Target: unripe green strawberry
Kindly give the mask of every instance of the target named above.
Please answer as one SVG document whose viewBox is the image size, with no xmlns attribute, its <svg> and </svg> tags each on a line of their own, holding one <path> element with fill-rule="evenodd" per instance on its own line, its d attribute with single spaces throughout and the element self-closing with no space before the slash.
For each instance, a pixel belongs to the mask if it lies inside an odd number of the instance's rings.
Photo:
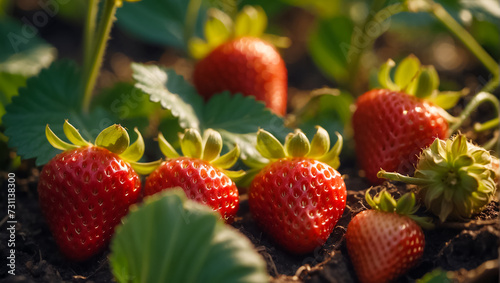
<svg viewBox="0 0 500 283">
<path fill-rule="evenodd" d="M 397 173 L 381 171 L 377 173 L 379 177 L 418 185 L 418 194 L 427 208 L 444 222 L 448 219 L 470 219 L 472 215 L 481 211 L 493 198 L 496 190 L 497 164 L 497 159 L 491 156 L 488 151 L 467 141 L 465 135 L 460 134 L 446 140 L 436 139 L 429 147 L 422 150 L 413 177 L 404 176 Z"/>
<path fill-rule="evenodd" d="M 366 198 L 372 209 L 360 212 L 349 223 L 345 237 L 349 255 L 359 280 L 363 283 L 380 283 L 389 282 L 404 274 L 411 268 L 417 264 L 423 253 L 425 245 L 425 238 L 421 228 L 417 223 L 418 222 L 426 227 L 431 227 L 427 219 L 412 215 L 417 209 L 413 193 L 405 194 L 397 203 L 385 190 L 372 199 L 367 191 Z"/>
<path fill-rule="evenodd" d="M 57 243 L 61 252 L 69 259 L 77 261 L 83 261 L 103 250 L 107 245 L 113 234 L 115 226 L 120 223 L 120 219 L 127 214 L 129 206 L 139 200 L 141 184 L 138 176 L 131 164 L 142 172 L 147 174 L 150 170 L 147 165 L 135 163 L 141 156 L 144 149 L 142 138 L 138 132 L 139 138 L 132 146 L 128 148 L 129 138 L 127 132 L 119 125 L 112 126 L 104 130 L 96 140 L 96 145 L 90 144 L 83 139 L 75 128 L 66 121 L 64 125 L 64 133 L 73 144 L 64 142 L 55 136 L 47 125 L 46 129 L 47 137 L 53 146 L 66 151 L 57 155 L 44 166 L 40 176 L 38 187 L 39 201 L 42 212 Z"/>
<path fill-rule="evenodd" d="M 210 129 L 205 131 L 204 144 L 200 135 L 195 129 L 188 129 L 181 138 L 181 147 L 185 157 L 180 157 L 160 132 L 159 139 L 160 147 L 167 159 L 147 178 L 145 186 L 145 195 L 152 195 L 160 191 L 177 187 L 181 187 L 189 198 L 209 206 L 214 210 L 219 212 L 222 218 L 228 223 L 232 223 L 239 207 L 239 195 L 237 187 L 231 178 L 238 178 L 244 172 L 235 172 L 226 170 L 235 164 L 239 156 L 239 148 L 236 144 L 234 149 L 223 156 L 219 156 L 222 148 L 222 139 L 219 133 Z"/>
<path fill-rule="evenodd" d="M 342 140 L 339 134 L 337 144 L 329 152 L 330 142 L 328 134 L 324 129 L 318 127 L 318 132 L 310 143 L 301 131 L 297 131 L 287 137 L 284 148 L 272 135 L 262 130 L 258 131 L 257 148 L 262 155 L 270 160 L 270 164 L 261 169 L 253 180 L 249 189 L 249 202 L 250 210 L 255 220 L 264 231 L 271 236 L 276 243 L 291 253 L 302 254 L 310 252 L 325 243 L 345 208 L 346 196 L 346 187 L 341 175 L 333 168 L 339 165 L 338 157 L 342 144 Z"/>
</svg>

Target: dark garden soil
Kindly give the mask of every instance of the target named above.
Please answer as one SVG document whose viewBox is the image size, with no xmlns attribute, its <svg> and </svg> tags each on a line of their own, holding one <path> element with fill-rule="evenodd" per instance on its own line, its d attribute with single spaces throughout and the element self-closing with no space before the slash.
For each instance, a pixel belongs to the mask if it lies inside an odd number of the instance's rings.
<svg viewBox="0 0 500 283">
<path fill-rule="evenodd" d="M 16 173 L 16 277 L 6 276 L 7 268 L 5 264 L 0 265 L 1 282 L 113 282 L 107 258 L 109 250 L 84 263 L 73 263 L 66 260 L 60 254 L 40 211 L 36 189 L 39 169 L 33 168 Z M 270 239 L 259 230 L 249 213 L 246 195 L 242 196 L 240 211 L 233 226 L 249 238 L 266 261 L 269 273 L 273 278 L 273 282 L 357 282 L 352 265 L 348 257 L 343 236 L 352 217 L 366 208 L 364 193 L 367 186 L 360 177 L 355 178 L 344 176 L 348 190 L 346 209 L 326 244 L 312 253 L 302 256 L 291 255 L 276 247 Z M 498 251 L 500 235 L 499 204 L 496 199 L 471 221 L 442 224 L 432 231 L 425 231 L 426 245 L 423 257 L 419 265 L 396 282 L 413 282 L 437 267 L 454 272 L 460 282 L 498 282 Z M 6 219 L 1 219 L 0 246 L 1 256 L 3 263 L 8 255 L 8 237 Z M 395 185 L 387 183 L 382 186 L 373 187 L 372 191 L 378 191 L 385 187 L 396 197 L 412 188 L 405 185 Z M 0 176 L 2 187 L 7 188 L 7 172 L 2 172 Z M 6 200 L 8 195 L 3 188 L 0 193 L 0 199 Z M 6 201 L 1 201 L 0 211 L 6 211 Z M 348 176 L 356 176 L 355 171 L 347 169 L 343 171 L 354 171 Z"/>
</svg>

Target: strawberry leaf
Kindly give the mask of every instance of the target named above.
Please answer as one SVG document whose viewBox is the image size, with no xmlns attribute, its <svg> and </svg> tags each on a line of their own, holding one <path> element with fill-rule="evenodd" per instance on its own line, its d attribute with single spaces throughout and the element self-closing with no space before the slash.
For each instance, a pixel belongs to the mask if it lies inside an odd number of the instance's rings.
<svg viewBox="0 0 500 283">
<path fill-rule="evenodd" d="M 229 225 L 225 225 L 218 215 L 209 208 L 188 199 L 180 188 L 160 193 L 146 199 L 143 205 L 133 207 L 130 212 L 124 219 L 122 225 L 118 227 L 111 243 L 111 249 L 110 262 L 112 271 L 118 282 L 268 282 L 269 276 L 266 272 L 266 265 L 263 259 L 253 248 L 249 240 Z"/>
<path fill-rule="evenodd" d="M 152 43 L 175 47 L 182 49 L 186 49 L 184 31 L 187 17 L 192 17 L 195 21 L 195 30 L 196 35 L 201 35 L 203 20 L 205 14 L 204 7 L 196 14 L 187 14 L 190 1 L 180 0 L 159 1 L 157 0 L 142 0 L 134 3 L 123 2 L 123 6 L 117 12 L 118 25 L 139 38 L 145 41 Z"/>
<path fill-rule="evenodd" d="M 19 96 L 13 97 L 12 102 L 6 108 L 7 113 L 2 117 L 6 128 L 5 133 L 9 138 L 9 146 L 17 149 L 17 154 L 25 159 L 36 158 L 36 165 L 42 165 L 61 152 L 50 145 L 45 135 L 45 128 L 48 123 L 57 136 L 64 136 L 63 126 L 65 118 L 79 130 L 84 139 L 93 141 L 102 129 L 112 124 L 113 116 L 102 108 L 96 108 L 90 113 L 86 115 L 81 112 L 81 99 L 82 91 L 80 71 L 72 61 L 56 61 L 47 69 L 42 70 L 38 76 L 27 79 L 26 88 L 19 89 Z"/>
<path fill-rule="evenodd" d="M 179 123 L 182 128 L 192 128 L 199 129 L 200 125 L 199 117 L 201 117 L 203 101 L 194 87 L 184 80 L 182 76 L 176 74 L 174 70 L 162 68 L 154 65 L 146 65 L 134 63 L 132 64 L 133 76 L 136 81 L 135 87 L 150 95 L 151 102 L 160 102 L 161 106 L 169 111 L 172 116 L 179 119 Z"/>
<path fill-rule="evenodd" d="M 19 22 L 8 18 L 4 18 L 0 20 L 0 51 L 0 73 L 3 72 L 11 74 L 18 74 L 26 77 L 35 75 L 43 68 L 49 66 L 56 56 L 56 49 L 54 48 L 38 37 L 34 36 L 37 32 L 36 28 L 27 25 L 23 25 Z M 25 33 L 29 33 L 30 37 L 26 37 Z"/>
</svg>

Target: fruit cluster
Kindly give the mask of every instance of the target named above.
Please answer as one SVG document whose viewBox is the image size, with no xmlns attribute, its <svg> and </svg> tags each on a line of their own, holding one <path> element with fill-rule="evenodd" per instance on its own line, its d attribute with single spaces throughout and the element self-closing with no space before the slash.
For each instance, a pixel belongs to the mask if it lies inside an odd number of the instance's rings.
<svg viewBox="0 0 500 283">
<path fill-rule="evenodd" d="M 240 147 L 235 143 L 223 156 L 223 138 L 219 132 L 209 129 L 202 133 L 190 128 L 179 134 L 181 155 L 162 134 L 158 135 L 159 147 L 166 159 L 148 163 L 139 162 L 146 148 L 139 130 L 137 141 L 131 145 L 127 131 L 118 124 L 102 130 L 93 144 L 85 140 L 67 120 L 63 127 L 68 143 L 57 137 L 47 125 L 46 137 L 53 146 L 63 151 L 46 164 L 41 173 L 38 188 L 41 209 L 60 250 L 67 258 L 83 262 L 105 249 L 121 219 L 127 214 L 130 206 L 145 197 L 173 188 L 182 188 L 188 198 L 209 206 L 229 225 L 236 219 L 240 198 L 237 184 L 247 187 L 249 208 L 255 222 L 280 247 L 293 254 L 306 254 L 323 245 L 344 213 L 347 199 L 347 188 L 338 170 L 343 139 L 338 132 L 336 143 L 331 147 L 330 135 L 324 128 L 317 126 L 317 131 L 311 140 L 299 129 L 287 135 L 283 144 L 270 133 L 262 129 L 257 132 L 255 148 L 264 161 L 247 163 L 247 170 L 232 171 L 240 157 Z M 358 163 L 371 184 L 381 184 L 384 178 L 418 185 L 415 193 L 409 192 L 396 201 L 386 190 L 373 197 L 366 192 L 366 202 L 373 208 L 359 213 L 350 221 L 345 236 L 347 249 L 360 282 L 387 282 L 403 274 L 417 264 L 425 248 L 424 228 L 431 228 L 433 217 L 416 217 L 419 202 L 442 222 L 452 219 L 466 219 L 477 213 L 492 200 L 498 181 L 498 160 L 486 150 L 473 144 L 460 134 L 452 136 L 452 130 L 459 121 L 444 111 L 460 99 L 460 93 L 443 93 L 438 91 L 438 77 L 433 67 L 420 65 L 419 60 L 410 55 L 396 70 L 396 84 L 388 76 L 395 62 L 389 61 L 382 67 L 379 77 L 382 88 L 369 91 L 358 98 L 352 120 Z M 190 47 L 200 60 L 194 72 L 194 83 L 199 93 L 208 98 L 215 93 L 225 90 L 251 95 L 263 101 L 274 113 L 286 115 L 286 68 L 279 54 L 272 45 L 256 37 L 262 30 L 248 34 L 228 30 L 223 42 L 192 41 Z M 139 174 L 147 176 L 143 187 Z"/>
</svg>

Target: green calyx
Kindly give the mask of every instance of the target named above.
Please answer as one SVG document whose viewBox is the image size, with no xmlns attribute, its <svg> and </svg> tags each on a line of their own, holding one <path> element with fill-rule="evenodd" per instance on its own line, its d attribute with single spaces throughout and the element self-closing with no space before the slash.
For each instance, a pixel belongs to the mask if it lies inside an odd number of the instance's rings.
<svg viewBox="0 0 500 283">
<path fill-rule="evenodd" d="M 337 141 L 334 146 L 330 150 L 330 138 L 328 132 L 320 126 L 316 126 L 317 131 L 311 142 L 307 138 L 303 132 L 298 128 L 294 132 L 287 135 L 284 146 L 271 134 L 263 129 L 260 129 L 257 134 L 257 144 L 256 148 L 263 157 L 270 160 L 274 160 L 287 157 L 302 157 L 316 159 L 325 163 L 336 169 L 340 166 L 339 155 L 341 151 L 343 143 L 343 139 L 341 135 L 336 132 L 337 137 Z"/>
<path fill-rule="evenodd" d="M 234 171 L 226 170 L 233 166 L 238 160 L 240 153 L 239 145 L 237 145 L 227 153 L 221 156 L 220 154 L 223 146 L 223 141 L 220 133 L 212 129 L 206 129 L 202 137 L 198 130 L 190 128 L 191 129 L 186 129 L 184 133 L 179 133 L 179 137 L 181 149 L 184 156 L 203 160 L 220 169 L 229 177 L 234 180 L 241 178 L 244 174 L 244 171 Z M 165 138 L 161 132 L 158 136 L 158 140 L 160 149 L 165 156 L 170 159 L 179 158 L 180 156 L 175 149 Z"/>
<path fill-rule="evenodd" d="M 422 198 L 425 205 L 429 210 L 439 217 L 442 222 L 449 218 L 456 219 L 467 219 L 479 211 L 492 200 L 496 189 L 495 180 L 495 173 L 492 165 L 493 159 L 488 151 L 467 141 L 465 135 L 459 134 L 447 140 L 437 139 L 427 148 L 422 151 L 413 178 L 396 173 L 389 173 L 382 170 L 378 173 L 378 177 L 419 185 L 419 194 Z"/>
<path fill-rule="evenodd" d="M 379 82 L 382 87 L 390 90 L 403 92 L 428 101 L 445 109 L 449 109 L 456 105 L 461 97 L 467 93 L 466 89 L 459 91 L 446 91 L 442 92 L 438 91 L 440 81 L 437 72 L 433 66 L 422 66 L 418 58 L 413 55 L 410 55 L 402 60 L 396 68 L 393 81 L 391 77 L 391 70 L 396 66 L 395 62 L 391 59 L 381 66 L 378 75 Z"/>
<path fill-rule="evenodd" d="M 46 130 L 46 135 L 47 139 L 52 146 L 63 151 L 77 149 L 75 148 L 90 146 L 96 146 L 104 148 L 118 155 L 122 159 L 130 164 L 137 173 L 146 175 L 150 173 L 160 164 L 161 160 L 147 163 L 141 163 L 137 162 L 143 155 L 145 148 L 144 141 L 140 132 L 136 129 L 134 129 L 138 136 L 137 140 L 130 146 L 130 138 L 127 131 L 122 126 L 115 124 L 103 130 L 97 137 L 94 144 L 85 140 L 81 135 L 77 129 L 66 120 L 63 126 L 63 130 L 66 137 L 70 142 L 70 143 L 64 141 L 57 137 L 47 123 Z"/>
<path fill-rule="evenodd" d="M 420 207 L 416 203 L 415 194 L 411 192 L 404 194 L 401 198 L 396 201 L 385 189 L 383 190 L 372 198 L 369 193 L 371 189 L 368 189 L 365 195 L 365 199 L 372 209 L 392 213 L 396 213 L 408 217 L 417 223 L 421 227 L 426 229 L 430 229 L 434 227 L 430 217 L 421 217 L 414 215 Z"/>
<path fill-rule="evenodd" d="M 235 20 L 222 11 L 214 8 L 209 9 L 207 13 L 208 18 L 205 24 L 204 30 L 205 40 L 198 38 L 192 38 L 188 43 L 188 48 L 192 57 L 196 59 L 201 59 L 205 57 L 214 49 L 221 44 L 232 39 L 240 37 L 249 36 L 263 39 L 270 42 L 277 47 L 288 47 L 290 43 L 288 38 L 264 34 L 267 24 L 267 17 L 264 11 L 261 7 L 246 6 L 236 15 Z"/>
</svg>

